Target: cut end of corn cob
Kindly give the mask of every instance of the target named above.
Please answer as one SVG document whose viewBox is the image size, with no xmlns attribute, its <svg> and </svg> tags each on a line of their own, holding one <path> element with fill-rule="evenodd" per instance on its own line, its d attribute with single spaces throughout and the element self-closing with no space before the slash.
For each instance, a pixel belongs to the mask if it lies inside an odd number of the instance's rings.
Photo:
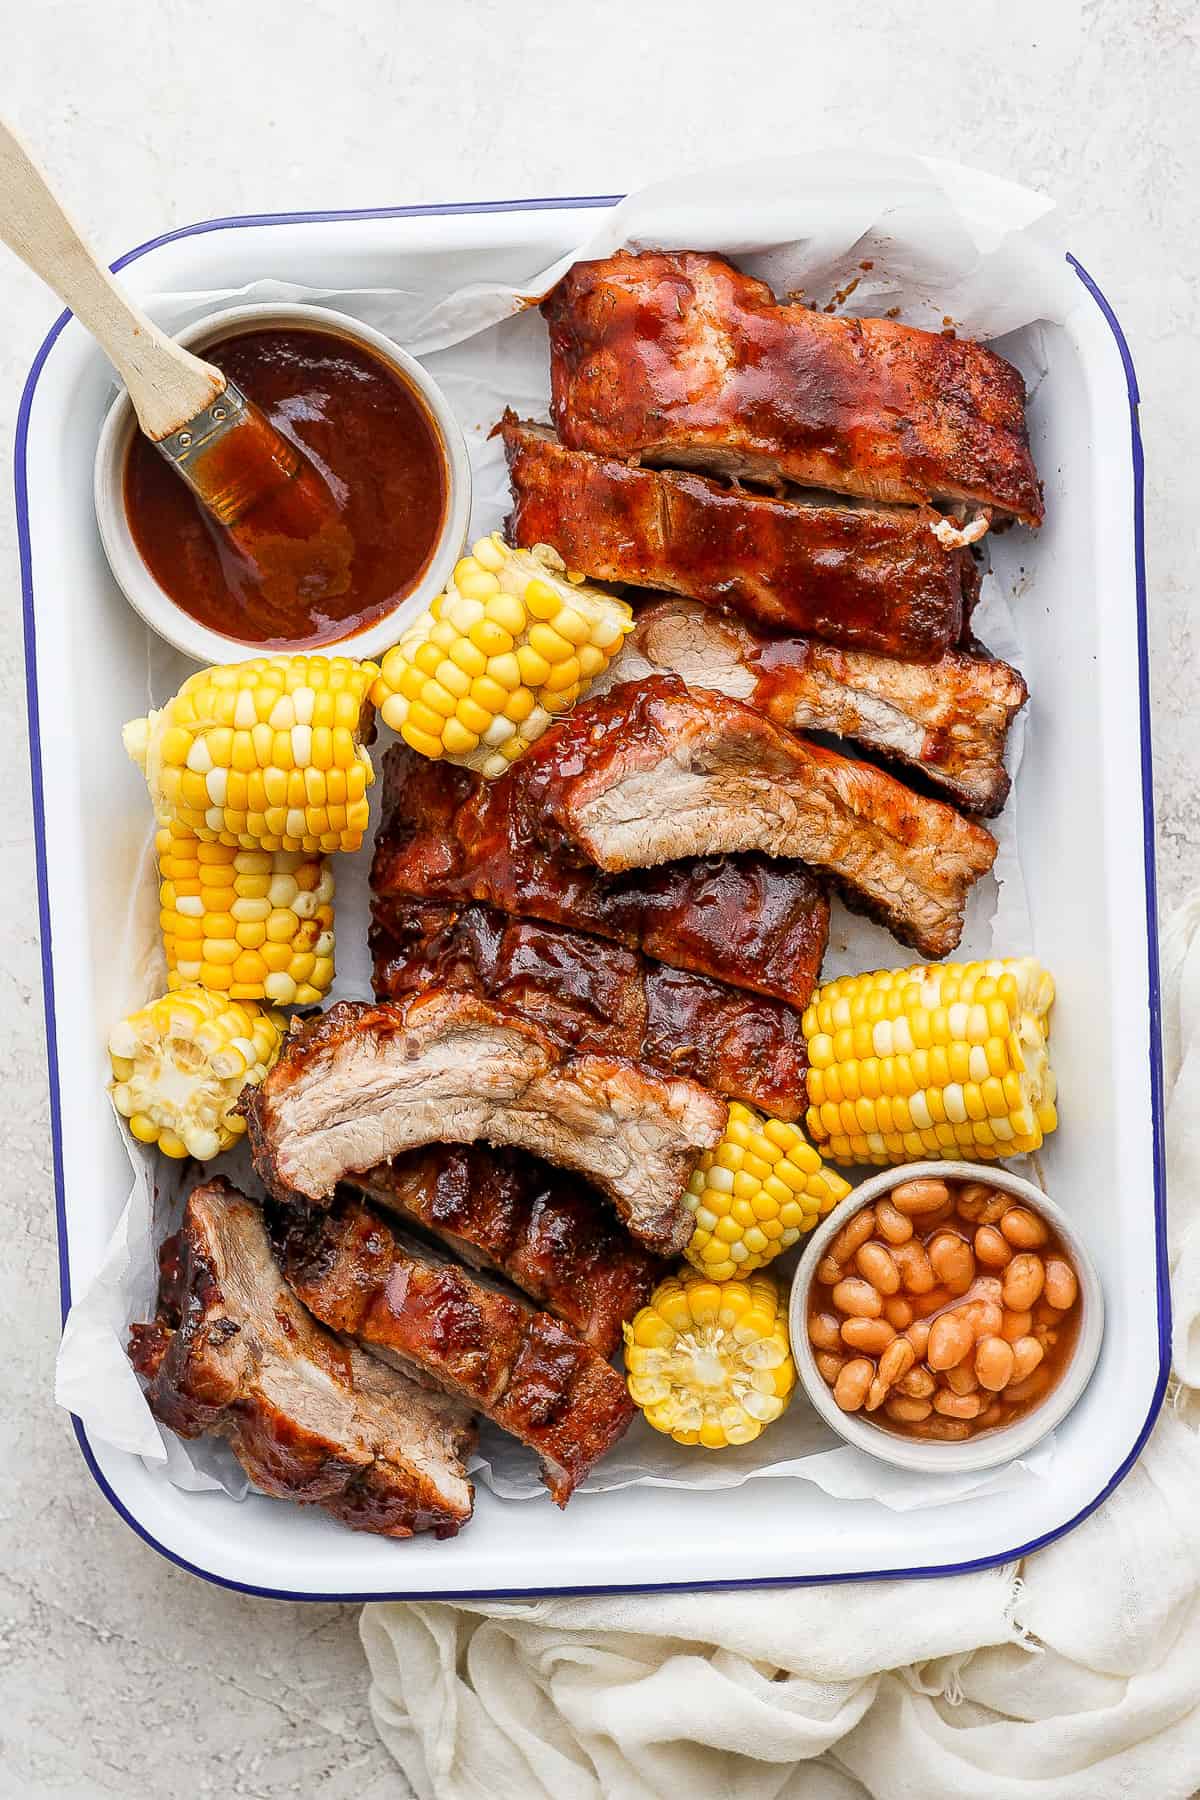
<svg viewBox="0 0 1200 1800">
<path fill-rule="evenodd" d="M 417 751 L 433 759 L 444 757 L 494 779 L 542 735 L 555 715 L 569 708 L 613 659 L 634 622 L 627 604 L 567 574 L 561 557 L 546 545 L 514 550 L 496 533 L 480 540 L 456 566 L 447 588 L 386 656 L 371 695 L 385 723 Z"/>
<path fill-rule="evenodd" d="M 844 1178 L 827 1167 L 796 1125 L 763 1116 L 741 1102 L 730 1102 L 728 1125 L 719 1146 L 704 1155 L 690 1181 L 685 1197 L 695 1216 L 695 1232 L 684 1254 L 699 1272 L 716 1281 L 752 1274 L 799 1240 L 851 1190 Z"/>
<path fill-rule="evenodd" d="M 176 821 L 158 831 L 156 841 L 160 873 L 160 912 L 170 991 L 195 983 L 235 1000 L 267 1000 L 279 1005 L 314 1006 L 327 993 L 334 977 L 334 878 L 327 858 L 301 852 L 246 850 L 200 841 L 183 825 Z"/>
<path fill-rule="evenodd" d="M 628 1390 L 651 1426 L 683 1444 L 715 1448 L 752 1442 L 785 1409 L 796 1379 L 778 1287 L 766 1273 L 720 1284 L 687 1267 L 657 1286 L 649 1301 L 624 1328 Z"/>
<path fill-rule="evenodd" d="M 285 1022 L 280 1014 L 250 1002 L 236 1002 L 196 985 L 166 995 L 121 1021 L 111 1032 L 108 1047 L 113 1075 L 109 1090 L 117 1110 L 127 1121 L 134 1137 L 174 1158 L 209 1160 L 229 1148 L 245 1130 L 244 1120 L 233 1110 L 244 1087 L 262 1081 L 278 1055 Z"/>
<path fill-rule="evenodd" d="M 363 714 L 379 666 L 346 658 L 299 655 L 268 657 L 202 670 L 190 677 L 164 708 L 124 727 L 124 747 L 145 774 L 159 823 L 181 822 L 197 838 L 242 849 L 317 854 L 358 850 L 368 823 L 367 789 L 375 779 L 370 757 L 359 739 L 371 713 Z"/>
<path fill-rule="evenodd" d="M 811 1139 L 837 1162 L 889 1164 L 931 1157 L 986 1161 L 1037 1150 L 1057 1124 L 1055 1079 L 1048 1054 L 1049 1015 L 1054 997 L 1054 980 L 1034 957 L 963 964 L 949 963 L 844 977 L 820 988 L 803 1017 L 809 1055 L 807 1128 Z"/>
</svg>

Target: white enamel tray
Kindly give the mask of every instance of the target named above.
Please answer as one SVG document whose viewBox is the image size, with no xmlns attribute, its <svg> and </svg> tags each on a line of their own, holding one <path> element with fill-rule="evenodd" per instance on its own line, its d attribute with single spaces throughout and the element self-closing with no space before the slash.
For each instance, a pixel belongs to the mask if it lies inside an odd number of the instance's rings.
<svg viewBox="0 0 1200 1800">
<path fill-rule="evenodd" d="M 1078 298 L 1063 326 L 1047 329 L 1051 371 L 1030 411 L 1035 455 L 1046 484 L 1048 522 L 1035 548 L 1040 571 L 1024 666 L 1034 700 L 1020 787 L 1021 844 L 1039 954 L 1058 978 L 1053 1054 L 1064 1096 L 1063 1124 L 1043 1159 L 1048 1187 L 1084 1229 L 1107 1292 L 1107 1334 L 1096 1378 L 1062 1428 L 1049 1477 L 1022 1491 L 901 1514 L 871 1501 L 839 1503 L 809 1482 L 770 1479 L 705 1493 L 646 1488 L 578 1496 L 563 1515 L 547 1501 L 503 1502 L 481 1487 L 474 1522 L 457 1540 L 397 1543 L 345 1531 L 314 1509 L 174 1489 L 128 1455 L 76 1433 L 95 1479 L 129 1525 L 170 1559 L 210 1579 L 255 1593 L 314 1600 L 746 1584 L 953 1571 L 1011 1558 L 1076 1524 L 1127 1472 L 1152 1423 L 1166 1383 L 1168 1336 L 1140 448 L 1135 377 L 1119 324 L 1092 279 L 1077 266 Z M 109 577 L 91 510 L 91 461 L 111 377 L 82 329 L 63 317 L 37 354 L 21 407 L 15 451 L 63 1311 L 92 1278 L 128 1189 L 128 1162 L 104 1092 L 106 1031 L 117 1006 L 112 946 L 98 942 L 88 895 L 126 885 L 147 825 L 144 785 L 121 751 L 120 723 L 145 710 L 146 632 Z M 507 279 L 548 264 L 579 238 L 578 208 L 611 205 L 607 198 L 212 221 L 153 241 L 122 259 L 133 291 L 231 289 L 267 277 L 337 290 L 393 285 L 405 259 L 438 259 L 461 280 Z M 1016 533 L 997 555 L 1031 554 Z"/>
</svg>

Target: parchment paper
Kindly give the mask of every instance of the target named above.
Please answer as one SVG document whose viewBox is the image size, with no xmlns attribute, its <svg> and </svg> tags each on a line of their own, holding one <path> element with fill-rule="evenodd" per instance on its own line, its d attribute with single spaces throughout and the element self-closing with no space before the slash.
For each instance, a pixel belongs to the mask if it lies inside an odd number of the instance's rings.
<svg viewBox="0 0 1200 1800">
<path fill-rule="evenodd" d="M 146 309 L 170 330 L 242 300 L 298 299 L 334 306 L 371 322 L 422 358 L 444 389 L 466 432 L 474 475 L 472 537 L 500 525 L 509 501 L 501 446 L 486 435 L 507 404 L 532 417 L 548 417 L 548 357 L 543 322 L 531 306 L 577 257 L 607 254 L 618 246 L 717 249 L 786 293 L 868 317 L 895 309 L 903 321 L 939 331 L 948 318 L 965 335 L 996 340 L 1027 377 L 1033 408 L 1047 404 L 1041 322 L 1060 318 L 1069 300 L 1060 259 L 1045 246 L 1046 198 L 986 175 L 933 160 L 841 151 L 741 164 L 650 186 L 607 213 L 580 212 L 578 246 L 548 269 L 531 264 L 517 282 L 495 283 L 464 266 L 448 278 L 445 263 L 397 265 L 395 288 L 343 290 L 264 281 L 236 290 L 151 295 Z M 126 1134 L 133 1182 L 101 1269 L 68 1317 L 58 1360 L 56 1398 L 85 1421 L 89 1434 L 142 1457 L 149 1468 L 182 1488 L 221 1486 L 236 1497 L 246 1492 L 245 1476 L 225 1446 L 205 1440 L 185 1445 L 153 1420 L 124 1354 L 128 1325 L 154 1315 L 157 1244 L 175 1226 L 197 1171 L 147 1152 Z M 787 1413 L 754 1444 L 712 1455 L 674 1445 L 639 1420 L 584 1485 L 591 1492 L 638 1483 L 692 1488 L 729 1486 L 762 1477 L 811 1481 L 840 1499 L 874 1499 L 900 1511 L 1038 1481 L 1055 1454 L 1050 1439 L 1020 1463 L 980 1476 L 924 1477 L 891 1468 L 838 1441 L 798 1393 Z M 971 896 L 960 956 L 1019 955 L 1035 948 L 1017 848 L 1018 778 L 1006 812 L 992 826 L 1000 846 L 993 874 Z M 165 972 L 158 935 L 150 805 L 142 864 L 131 873 L 122 956 L 131 1008 L 163 991 Z M 333 997 L 369 997 L 370 965 L 366 947 L 368 846 L 359 856 L 335 858 L 338 973 Z M 825 973 L 902 965 L 910 956 L 882 928 L 835 907 Z M 997 576 L 988 574 L 976 618 L 976 631 L 994 652 L 1021 667 L 1021 614 L 1030 616 L 1038 553 L 1030 547 L 1019 614 Z M 485 1424 L 474 1469 L 507 1501 L 545 1496 L 530 1452 Z M 179 682 L 179 659 L 147 633 L 147 700 L 161 706 Z M 249 1192 L 261 1192 L 243 1149 L 218 1165 Z M 1023 714 L 1011 734 L 1008 761 L 1016 777 L 1028 728 Z M 786 1283 L 802 1246 L 774 1266 Z"/>
</svg>

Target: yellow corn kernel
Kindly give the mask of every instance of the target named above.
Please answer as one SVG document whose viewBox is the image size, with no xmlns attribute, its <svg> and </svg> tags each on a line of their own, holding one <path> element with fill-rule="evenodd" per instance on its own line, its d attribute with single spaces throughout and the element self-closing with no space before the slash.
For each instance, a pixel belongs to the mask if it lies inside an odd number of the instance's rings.
<svg viewBox="0 0 1200 1800">
<path fill-rule="evenodd" d="M 1056 1085 L 1048 1054 L 1049 1013 L 1054 999 L 1053 979 L 1033 957 L 962 964 L 949 963 L 846 977 L 820 988 L 803 1017 L 809 1055 L 807 1127 L 815 1143 L 836 1161 L 887 1164 L 934 1156 L 983 1161 L 1038 1148 L 1056 1124 Z"/>
<path fill-rule="evenodd" d="M 756 1275 L 749 1280 L 717 1281 L 711 1272 L 685 1267 L 660 1283 L 647 1303 L 624 1328 L 627 1383 L 632 1400 L 643 1409 L 649 1425 L 679 1442 L 711 1448 L 751 1442 L 785 1409 L 796 1381 L 778 1289 L 770 1276 Z"/>
<path fill-rule="evenodd" d="M 793 1244 L 851 1190 L 841 1177 L 825 1167 L 797 1126 L 778 1119 L 767 1119 L 739 1101 L 730 1102 L 726 1133 L 714 1150 L 705 1153 L 692 1176 L 685 1197 L 695 1217 L 695 1231 L 685 1253 L 689 1261 L 708 1276 L 721 1280 L 755 1271 Z"/>
</svg>

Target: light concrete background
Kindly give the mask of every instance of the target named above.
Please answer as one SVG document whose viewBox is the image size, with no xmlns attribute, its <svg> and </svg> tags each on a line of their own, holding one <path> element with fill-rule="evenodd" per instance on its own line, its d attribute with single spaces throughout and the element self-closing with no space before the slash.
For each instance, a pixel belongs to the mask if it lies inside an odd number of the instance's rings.
<svg viewBox="0 0 1200 1800">
<path fill-rule="evenodd" d="M 5 33 L 0 105 L 27 133 L 106 257 L 175 225 L 227 213 L 624 190 L 655 176 L 729 157 L 850 142 L 928 150 L 1042 187 L 1057 197 L 1073 249 L 1101 282 L 1128 330 L 1140 375 L 1147 453 L 1160 873 L 1164 908 L 1200 876 L 1200 732 L 1196 730 L 1197 370 L 1200 12 L 1187 0 L 940 0 L 833 7 L 796 0 L 607 0 L 607 5 L 480 0 L 30 0 Z M 177 1793 L 370 1799 L 407 1790 L 372 1733 L 353 1609 L 249 1601 L 204 1585 L 160 1561 L 128 1532 L 93 1487 L 50 1392 L 58 1316 L 15 543 L 9 499 L 12 428 L 25 371 L 57 308 L 42 289 L 0 251 L 0 468 L 4 622 L 0 650 L 3 757 L 0 1054 L 0 1177 L 11 1235 L 0 1268 L 4 1348 L 0 1423 L 0 1795 L 157 1797 Z"/>
</svg>

